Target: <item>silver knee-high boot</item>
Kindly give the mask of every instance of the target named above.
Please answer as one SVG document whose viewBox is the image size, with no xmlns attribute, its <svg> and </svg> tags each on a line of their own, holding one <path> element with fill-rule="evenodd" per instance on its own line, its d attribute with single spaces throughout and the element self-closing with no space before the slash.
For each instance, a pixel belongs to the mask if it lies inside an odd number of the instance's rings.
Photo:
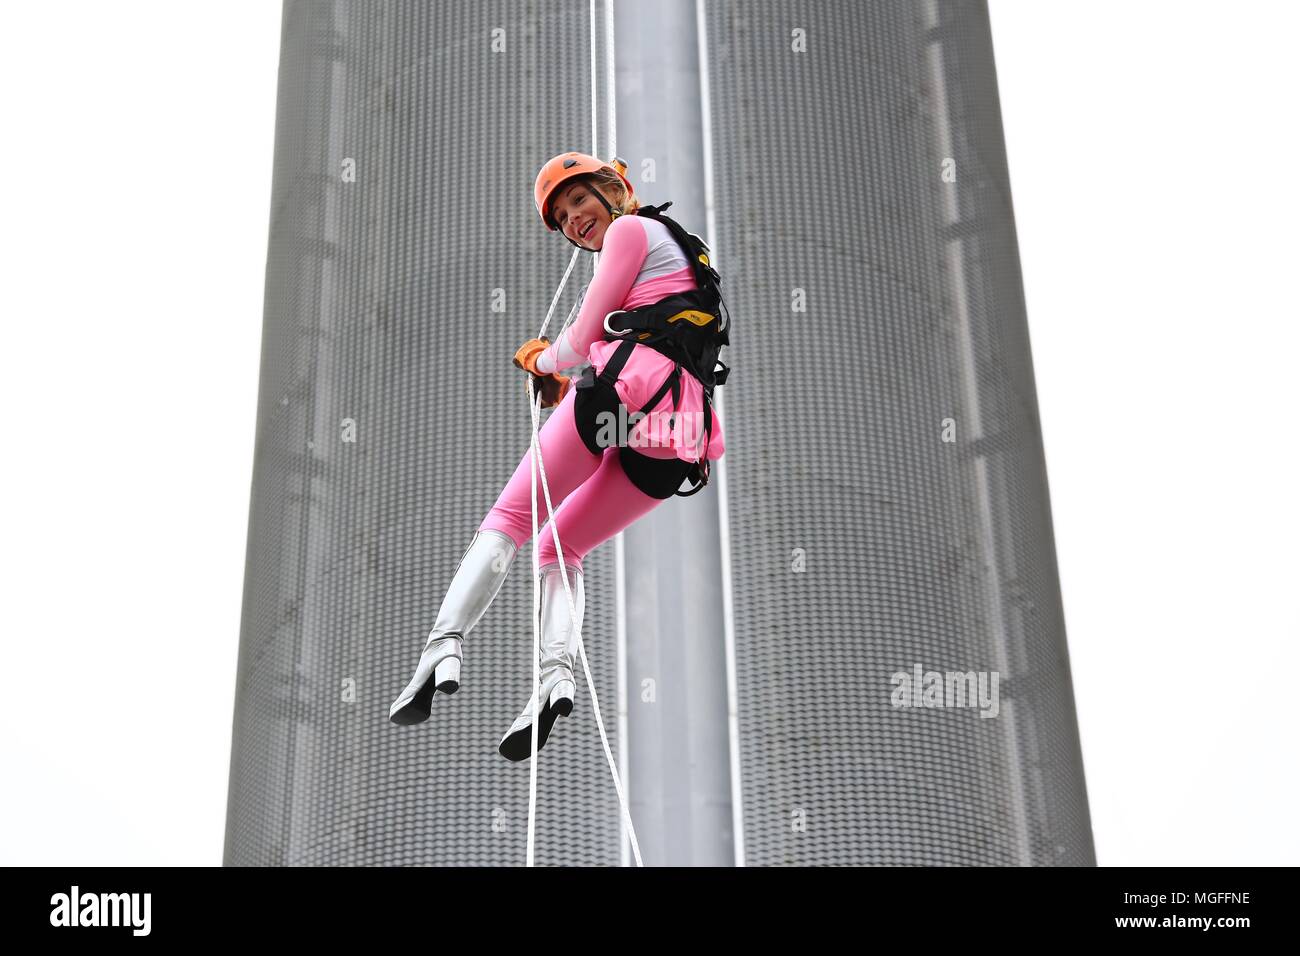
<svg viewBox="0 0 1300 956">
<path fill-rule="evenodd" d="M 404 725 L 422 722 L 429 717 L 435 691 L 451 694 L 458 690 L 462 657 L 462 641 L 477 623 L 493 600 L 507 576 L 517 551 L 515 542 L 502 531 L 482 530 L 476 533 L 459 564 L 441 605 L 434 625 L 428 637 L 414 676 L 390 708 L 390 721 Z"/>
<path fill-rule="evenodd" d="M 577 651 L 578 634 L 585 610 L 585 597 L 582 572 L 572 565 L 567 568 L 577 616 L 576 627 L 571 625 L 569 609 L 559 563 L 551 563 L 541 569 L 541 628 L 540 639 L 542 655 L 538 693 L 538 750 L 543 747 L 557 718 L 569 715 L 573 708 L 575 689 L 574 669 Z M 499 744 L 499 752 L 510 761 L 521 761 L 528 759 L 531 753 L 531 730 L 533 701 L 530 697 L 523 710 Z"/>
</svg>

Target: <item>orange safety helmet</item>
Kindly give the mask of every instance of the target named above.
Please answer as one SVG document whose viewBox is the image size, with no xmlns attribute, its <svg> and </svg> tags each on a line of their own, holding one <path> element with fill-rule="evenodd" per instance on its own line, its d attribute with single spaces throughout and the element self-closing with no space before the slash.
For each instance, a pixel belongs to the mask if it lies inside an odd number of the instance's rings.
<svg viewBox="0 0 1300 956">
<path fill-rule="evenodd" d="M 550 205 L 551 198 L 562 184 L 579 176 L 594 173 L 602 169 L 610 169 L 618 175 L 626 187 L 630 196 L 634 192 L 633 187 L 626 175 L 627 163 L 617 157 L 611 162 L 605 162 L 591 155 L 571 150 L 553 157 L 542 167 L 536 179 L 534 191 L 536 210 L 549 231 L 558 231 L 552 217 Z M 599 189 L 591 189 L 592 194 L 602 203 L 613 218 L 618 216 Z"/>
</svg>

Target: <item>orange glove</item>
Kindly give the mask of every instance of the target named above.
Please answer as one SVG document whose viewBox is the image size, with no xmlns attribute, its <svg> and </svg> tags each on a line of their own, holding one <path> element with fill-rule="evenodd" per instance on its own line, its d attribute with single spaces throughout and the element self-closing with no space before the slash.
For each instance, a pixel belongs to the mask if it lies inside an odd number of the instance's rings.
<svg viewBox="0 0 1300 956">
<path fill-rule="evenodd" d="M 542 408 L 551 407 L 560 403 L 571 386 L 571 378 L 554 373 L 540 373 L 536 366 L 537 357 L 549 346 L 549 338 L 543 337 L 529 340 L 516 351 L 513 362 L 517 367 L 530 373 L 533 377 L 534 392 L 540 392 Z"/>
<path fill-rule="evenodd" d="M 540 390 L 541 396 L 541 407 L 545 408 L 557 405 L 561 402 L 571 386 L 571 381 L 569 377 L 553 373 L 545 375 L 533 377 L 535 393 Z"/>
<path fill-rule="evenodd" d="M 545 375 L 536 366 L 537 357 L 549 347 L 549 339 L 544 337 L 529 340 L 516 351 L 513 361 L 516 366 L 535 375 Z"/>
</svg>

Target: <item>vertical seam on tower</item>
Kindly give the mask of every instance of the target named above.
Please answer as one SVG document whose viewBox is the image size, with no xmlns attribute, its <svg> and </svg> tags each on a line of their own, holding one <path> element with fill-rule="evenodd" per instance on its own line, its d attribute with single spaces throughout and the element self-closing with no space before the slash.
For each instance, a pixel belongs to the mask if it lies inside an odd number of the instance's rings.
<svg viewBox="0 0 1300 956">
<path fill-rule="evenodd" d="M 734 860 L 737 867 L 745 867 L 743 801 L 736 664 L 736 650 L 726 463 L 725 455 L 717 460 L 718 482 L 718 512 L 727 702 Z M 711 245 L 711 263 L 717 268 L 720 247 L 714 201 L 712 133 L 706 23 L 704 0 L 696 0 L 697 41 L 700 81 L 705 213 L 706 227 Z M 716 400 L 719 416 L 725 421 L 724 384 L 717 388 Z"/>
</svg>

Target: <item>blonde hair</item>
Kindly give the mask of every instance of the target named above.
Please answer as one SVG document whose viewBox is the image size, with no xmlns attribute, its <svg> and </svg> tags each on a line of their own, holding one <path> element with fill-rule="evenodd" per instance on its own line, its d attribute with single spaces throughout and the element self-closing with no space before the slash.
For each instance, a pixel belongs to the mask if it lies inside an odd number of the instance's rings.
<svg viewBox="0 0 1300 956">
<path fill-rule="evenodd" d="M 612 209 L 622 215 L 631 214 L 640 207 L 639 200 L 628 189 L 619 175 L 611 169 L 604 168 L 582 177 L 595 188 L 599 189 L 609 202 Z"/>
</svg>

